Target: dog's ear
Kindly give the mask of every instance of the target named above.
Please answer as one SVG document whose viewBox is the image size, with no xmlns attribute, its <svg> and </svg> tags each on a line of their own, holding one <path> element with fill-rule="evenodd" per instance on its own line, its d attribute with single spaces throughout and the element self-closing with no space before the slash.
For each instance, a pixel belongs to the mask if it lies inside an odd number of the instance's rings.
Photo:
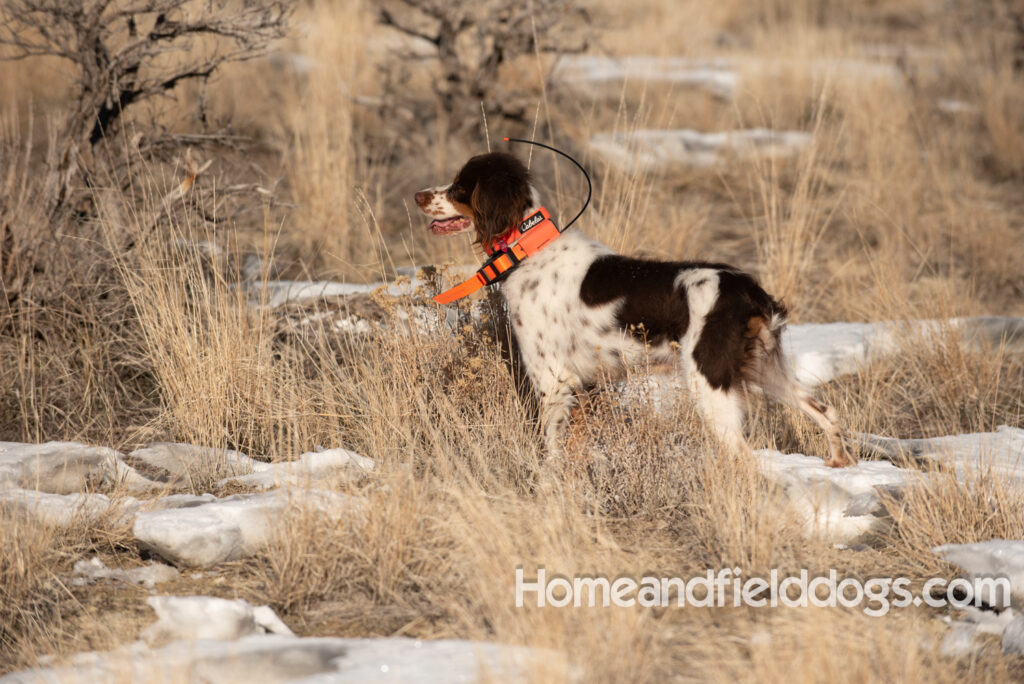
<svg viewBox="0 0 1024 684">
<path fill-rule="evenodd" d="M 531 198 L 528 182 L 518 178 L 512 178 L 504 173 L 479 180 L 473 192 L 471 202 L 475 215 L 474 220 L 478 233 L 477 237 L 481 244 L 487 244 L 521 222 L 526 211 L 530 208 Z"/>
</svg>

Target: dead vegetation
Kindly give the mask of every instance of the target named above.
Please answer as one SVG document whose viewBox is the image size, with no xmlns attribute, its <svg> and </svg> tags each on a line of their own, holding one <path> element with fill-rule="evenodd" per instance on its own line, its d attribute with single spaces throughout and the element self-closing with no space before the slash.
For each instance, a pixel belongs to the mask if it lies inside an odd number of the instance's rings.
<svg viewBox="0 0 1024 684">
<path fill-rule="evenodd" d="M 984 314 L 1022 315 L 1022 78 L 1003 13 L 962 18 L 925 3 L 767 3 L 754 13 L 738 2 L 544 3 L 464 9 L 429 3 L 304 3 L 284 27 L 288 3 L 15 1 L 1 8 L 0 50 L 0 100 L 17 103 L 0 115 L 0 441 L 75 439 L 126 449 L 157 440 L 185 441 L 283 461 L 320 445 L 345 446 L 376 460 L 380 476 L 349 491 L 367 499 L 367 520 L 360 530 L 295 510 L 264 554 L 172 588 L 270 602 L 299 634 L 467 637 L 564 649 L 588 681 L 953 680 L 1020 676 L 1019 665 L 990 648 L 977 658 L 957 662 L 937 654 L 944 627 L 923 607 L 876 619 L 851 610 L 517 610 L 510 599 L 515 567 L 634 576 L 653 571 L 686 577 L 729 565 L 753 574 L 776 568 L 840 569 L 860 577 L 954 573 L 930 554 L 931 545 L 1023 534 L 1020 501 L 996 481 L 969 490 L 949 477 L 890 505 L 899 526 L 877 548 L 857 553 L 806 540 L 750 462 L 720 458 L 683 399 L 666 414 L 598 392 L 577 422 L 570 464 L 546 480 L 531 408 L 509 373 L 495 328 L 458 319 L 454 333 L 419 297 L 365 297 L 351 306 L 375 310 L 372 337 L 337 330 L 325 303 L 271 309 L 251 305 L 260 284 L 277 276 L 378 279 L 406 266 L 476 261 L 468 241 L 428 241 L 407 197 L 449 175 L 465 157 L 515 133 L 578 149 L 597 180 L 594 207 L 581 220 L 585 231 L 626 252 L 728 261 L 753 270 L 785 298 L 797 321 L 874 320 Z M 1010 350 L 978 349 L 951 332 L 926 341 L 909 335 L 900 351 L 824 388 L 852 428 L 903 438 L 1024 425 L 1022 360 Z M 135 638 L 144 596 L 124 588 L 116 610 L 62 583 L 72 560 L 93 552 L 134 564 L 140 558 L 113 519 L 61 533 L 0 517 L 0 670 L 27 666 L 45 654 L 108 646 Z M 757 125 L 813 131 L 815 144 L 798 159 L 654 173 L 617 169 L 587 150 L 592 133 L 663 126 L 721 130 Z M 586 46 L 591 53 L 745 57 L 778 63 L 779 79 L 748 80 L 730 103 L 697 89 L 651 81 L 578 92 L 549 81 L 554 55 Z M 899 84 L 811 73 L 814 59 L 861 59 L 869 46 L 902 44 Z M 787 410 L 764 406 L 751 426 L 755 446 L 824 452 L 813 427 Z M 578 187 L 548 155 L 533 153 L 532 163 L 554 211 L 574 210 Z M 105 623 L 107 631 L 90 643 L 73 632 Z M 961 100 L 968 109 L 940 111 L 941 99 Z M 410 310 L 437 328 L 409 325 Z"/>
</svg>

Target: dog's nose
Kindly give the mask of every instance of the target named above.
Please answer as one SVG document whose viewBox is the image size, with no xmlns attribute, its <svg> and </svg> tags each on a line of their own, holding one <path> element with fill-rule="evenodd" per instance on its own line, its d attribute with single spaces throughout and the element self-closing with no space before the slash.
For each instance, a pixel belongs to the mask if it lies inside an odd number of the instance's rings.
<svg viewBox="0 0 1024 684">
<path fill-rule="evenodd" d="M 432 197 L 432 193 L 427 191 L 421 191 L 415 193 L 414 197 L 416 202 L 418 206 L 423 207 L 430 201 Z"/>
</svg>

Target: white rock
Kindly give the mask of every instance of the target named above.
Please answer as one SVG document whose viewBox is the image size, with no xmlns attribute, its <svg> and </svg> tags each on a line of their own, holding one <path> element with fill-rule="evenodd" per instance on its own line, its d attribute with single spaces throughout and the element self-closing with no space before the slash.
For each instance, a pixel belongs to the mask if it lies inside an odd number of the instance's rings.
<svg viewBox="0 0 1024 684">
<path fill-rule="evenodd" d="M 158 621 L 143 631 L 142 638 L 150 645 L 166 644 L 171 641 L 195 639 L 234 640 L 244 636 L 271 632 L 288 636 L 295 636 L 292 632 L 268 606 L 261 606 L 257 609 L 242 599 L 230 600 L 204 596 L 159 596 L 147 598 L 147 602 L 157 614 Z"/>
<path fill-rule="evenodd" d="M 883 461 L 862 461 L 856 466 L 845 468 L 828 468 L 821 458 L 805 456 L 801 454 L 783 454 L 777 451 L 765 449 L 756 452 L 761 472 L 769 482 L 780 488 L 788 501 L 803 521 L 805 534 L 810 537 L 818 537 L 845 544 L 856 543 L 888 528 L 890 523 L 885 513 L 880 493 L 896 494 L 907 485 L 920 480 L 920 473 L 902 469 Z"/>
<path fill-rule="evenodd" d="M 218 482 L 220 486 L 230 483 L 265 489 L 278 486 L 300 486 L 312 484 L 322 485 L 351 477 L 355 475 L 363 475 L 373 470 L 374 464 L 372 460 L 345 449 L 338 448 L 317 452 L 303 453 L 298 460 L 267 464 L 257 472 L 235 477 L 227 478 Z"/>
<path fill-rule="evenodd" d="M 1024 604 L 1024 540 L 1000 540 L 996 539 L 972 544 L 948 544 L 935 547 L 932 551 L 946 560 L 960 567 L 968 579 L 973 580 L 984 578 L 1007 578 L 1010 586 L 1009 598 L 995 586 L 981 586 L 981 598 L 986 604 L 996 607 L 1004 607 L 1008 598 L 1019 610 Z"/>
<path fill-rule="evenodd" d="M 178 565 L 205 566 L 249 556 L 269 540 L 273 525 L 290 507 L 306 505 L 333 516 L 357 513 L 358 503 L 340 493 L 322 490 L 283 489 L 272 492 L 231 496 L 194 507 L 140 512 L 136 517 L 133 529 L 134 536 L 142 547 Z"/>
<path fill-rule="evenodd" d="M 76 493 L 88 486 L 122 484 L 133 490 L 154 488 L 159 485 L 143 477 L 121 461 L 122 454 L 110 448 L 88 446 L 75 442 L 50 442 L 39 444 L 0 442 L 0 488 L 16 487 L 58 494 Z"/>
<path fill-rule="evenodd" d="M 591 146 L 609 161 L 627 172 L 637 169 L 653 171 L 676 167 L 711 168 L 725 164 L 733 159 L 746 160 L 794 156 L 810 144 L 812 135 L 797 131 L 775 131 L 759 128 L 717 132 L 701 132 L 690 129 L 642 129 L 621 133 L 600 133 L 591 138 Z"/>
<path fill-rule="evenodd" d="M 270 634 L 246 636 L 234 641 L 196 640 L 174 642 L 160 649 L 151 649 L 141 642 L 110 652 L 81 654 L 72 658 L 69 666 L 19 671 L 0 678 L 2 684 L 91 684 L 110 681 L 181 681 L 231 683 L 315 682 L 327 684 L 367 684 L 400 682 L 404 684 L 468 684 L 478 682 L 533 682 L 540 672 L 550 681 L 570 681 L 578 679 L 562 653 L 551 650 L 469 641 L 423 641 L 405 638 L 368 639 L 298 638 Z"/>
<path fill-rule="evenodd" d="M 94 557 L 90 560 L 77 560 L 73 567 L 71 585 L 80 586 L 88 585 L 103 579 L 113 579 L 133 584 L 139 584 L 148 588 L 153 588 L 156 584 L 177 579 L 181 575 L 176 568 L 159 563 L 151 563 L 145 566 L 125 570 L 117 568 L 107 568 L 99 557 Z"/>
</svg>

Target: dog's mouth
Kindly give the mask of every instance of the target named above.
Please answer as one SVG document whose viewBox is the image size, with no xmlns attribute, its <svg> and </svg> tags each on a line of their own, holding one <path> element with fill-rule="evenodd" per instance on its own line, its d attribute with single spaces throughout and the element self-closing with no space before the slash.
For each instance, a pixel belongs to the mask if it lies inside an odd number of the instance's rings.
<svg viewBox="0 0 1024 684">
<path fill-rule="evenodd" d="M 429 224 L 428 229 L 436 235 L 450 235 L 467 229 L 470 223 L 470 219 L 463 216 L 457 215 L 455 216 L 442 219 L 435 219 Z"/>
</svg>

